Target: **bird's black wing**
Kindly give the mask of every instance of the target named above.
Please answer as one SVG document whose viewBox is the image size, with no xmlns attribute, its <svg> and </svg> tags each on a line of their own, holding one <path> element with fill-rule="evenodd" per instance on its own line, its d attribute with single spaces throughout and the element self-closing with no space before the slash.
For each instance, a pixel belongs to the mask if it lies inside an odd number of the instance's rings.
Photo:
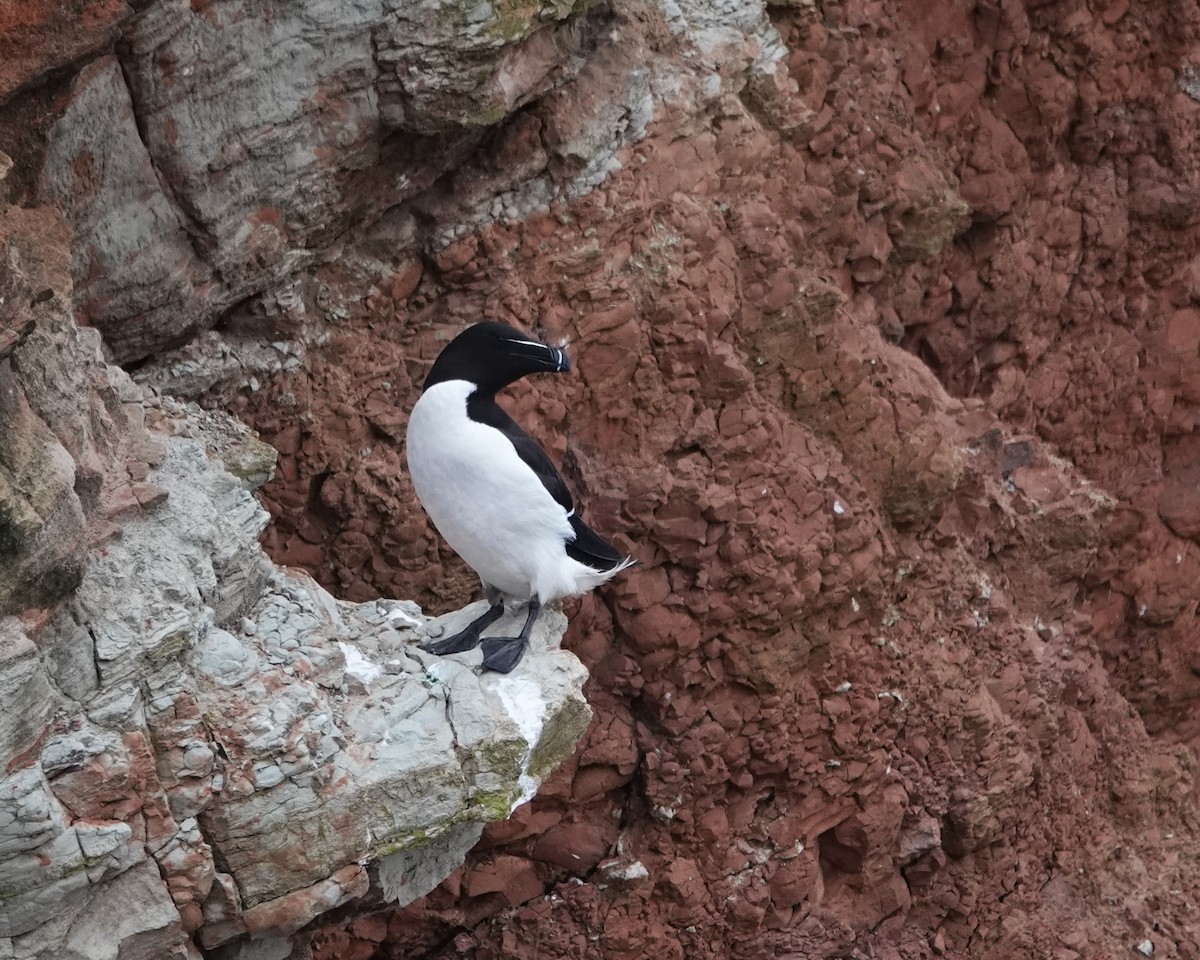
<svg viewBox="0 0 1200 960">
<path fill-rule="evenodd" d="M 570 519 L 576 538 L 566 544 L 566 553 L 573 559 L 598 571 L 610 570 L 622 562 L 623 558 L 611 545 L 585 523 L 578 515 L 574 514 Z"/>
<path fill-rule="evenodd" d="M 499 430 L 513 445 L 519 457 L 531 469 L 554 499 L 567 510 L 575 537 L 564 546 L 569 557 L 598 571 L 609 570 L 621 563 L 623 558 L 609 543 L 584 523 L 575 510 L 571 495 L 562 477 L 540 444 L 520 427 L 494 400 L 477 398 L 473 394 L 468 400 L 468 415 L 471 419 Z"/>
<path fill-rule="evenodd" d="M 540 444 L 520 427 L 510 416 L 491 399 L 479 399 L 474 393 L 467 401 L 468 416 L 474 421 L 485 424 L 498 430 L 506 436 L 513 445 L 519 457 L 531 469 L 554 499 L 569 512 L 573 510 L 572 497 L 562 477 Z"/>
</svg>

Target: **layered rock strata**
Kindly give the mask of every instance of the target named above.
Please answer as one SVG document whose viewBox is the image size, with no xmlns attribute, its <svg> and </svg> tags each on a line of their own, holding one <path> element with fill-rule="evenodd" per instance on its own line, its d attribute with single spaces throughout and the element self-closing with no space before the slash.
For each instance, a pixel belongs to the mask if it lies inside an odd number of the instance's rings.
<svg viewBox="0 0 1200 960">
<path fill-rule="evenodd" d="M 596 34 L 606 29 L 604 12 L 589 16 L 570 4 L 400 4 L 370 0 L 345 5 L 313 0 L 281 6 L 255 0 L 221 0 L 201 7 L 183 2 L 154 2 L 125 24 L 116 55 L 100 56 L 74 75 L 49 130 L 33 193 L 62 210 L 74 230 L 73 261 L 79 316 L 104 332 L 109 350 L 121 361 L 141 359 L 212 325 L 230 307 L 337 253 L 349 233 L 418 197 L 492 134 L 491 127 L 579 70 Z M 483 178 L 521 189 L 505 202 L 515 210 L 597 182 L 614 163 L 613 149 L 639 134 L 650 109 L 644 74 L 634 70 L 626 90 L 607 89 L 594 109 L 627 113 L 616 130 L 597 131 L 576 113 L 530 114 L 506 136 L 521 148 L 536 144 L 538 168 L 500 163 Z M 539 172 L 538 185 L 522 183 Z"/>
</svg>

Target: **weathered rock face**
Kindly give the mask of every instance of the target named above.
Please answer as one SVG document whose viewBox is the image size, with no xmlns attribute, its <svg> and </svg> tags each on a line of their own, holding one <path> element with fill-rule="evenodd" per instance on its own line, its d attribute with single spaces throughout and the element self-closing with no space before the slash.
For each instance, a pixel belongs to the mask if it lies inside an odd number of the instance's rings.
<svg viewBox="0 0 1200 960">
<path fill-rule="evenodd" d="M 281 450 L 266 545 L 277 559 L 304 566 L 346 602 L 333 605 L 311 582 L 265 580 L 256 606 L 197 629 L 186 654 L 104 601 L 106 661 L 8 631 L 2 649 L 31 708 L 0 732 L 13 745 L 46 723 L 44 662 L 71 691 L 170 665 L 162 699 L 181 734 L 153 734 L 199 772 L 136 782 L 138 818 L 103 815 L 101 833 L 48 805 L 41 836 L 54 884 L 90 870 L 145 885 L 153 856 L 180 919 L 162 911 L 162 879 L 129 926 L 179 944 L 200 913 L 199 941 L 220 955 L 584 957 L 951 956 L 1194 956 L 1199 838 L 1195 804 L 1197 543 L 1196 78 L 1200 25 L 1188 4 L 1100 2 L 879 4 L 639 3 L 569 7 L 213 3 L 116 8 L 81 32 L 96 53 L 36 112 L 22 93 L 5 110 L 45 132 L 44 156 L 19 157 L 13 181 L 68 212 L 80 317 L 101 327 L 116 358 L 144 357 L 222 319 L 220 328 L 142 366 L 136 377 L 234 409 Z M 488 827 L 460 870 L 400 911 L 370 892 L 301 932 L 296 926 L 365 889 L 354 829 L 332 838 L 295 825 L 302 856 L 281 857 L 273 796 L 349 823 L 383 796 L 406 811 L 375 705 L 392 696 L 403 724 L 434 713 L 443 687 L 476 680 L 447 665 L 441 685 L 406 672 L 403 639 L 378 596 L 410 596 L 445 609 L 470 597 L 474 579 L 440 547 L 414 503 L 401 463 L 404 416 L 432 356 L 460 326 L 488 315 L 570 339 L 579 376 L 517 390 L 514 412 L 552 445 L 597 527 L 618 536 L 642 566 L 574 611 L 568 642 L 590 669 L 594 722 L 573 758 L 508 820 Z M 26 530 L 65 530 L 13 568 L 62 570 L 59 591 L 83 578 L 88 505 L 61 454 L 53 484 L 31 486 L 26 449 L 75 449 L 53 428 L 0 458 Z M 427 847 L 398 850 L 365 877 L 405 901 L 457 865 L 487 811 L 512 802 L 465 760 L 449 829 Z M 345 680 L 349 715 L 318 704 L 338 676 L 337 641 L 403 673 L 363 692 Z M 494 760 L 513 776 L 541 761 L 502 718 Z M 358 753 L 330 727 L 379 752 L 380 769 L 321 783 L 305 763 L 342 770 Z M 319 635 L 310 651 L 270 640 L 283 606 Z M 188 583 L 254 584 L 255 569 L 213 561 Z M 17 789 L 33 799 L 60 756 L 42 751 Z M 247 717 L 241 732 L 197 730 L 195 713 Z M 255 733 L 271 704 L 293 725 L 282 739 Z M 213 787 L 218 762 L 245 794 Z M 258 692 L 251 710 L 222 679 Z M 132 411 L 119 377 L 109 407 Z M 505 706 L 499 686 L 466 697 Z M 80 727 L 81 757 L 103 731 Z M 84 57 L 74 38 L 54 66 Z M 253 452 L 238 472 L 262 475 Z M 421 773 L 441 792 L 444 769 Z"/>
<path fill-rule="evenodd" d="M 103 57 L 85 67 L 74 80 L 70 102 L 51 134 L 42 174 L 43 192 L 64 213 L 74 230 L 74 272 L 78 302 L 83 317 L 108 334 L 110 344 L 123 356 L 122 343 L 155 334 L 175 340 L 196 327 L 198 312 L 214 288 L 212 269 L 196 257 L 183 215 L 163 191 L 153 162 L 140 133 L 121 66 L 115 57 Z M 111 318 L 129 321 L 120 333 L 112 329 Z"/>
<path fill-rule="evenodd" d="M 122 0 L 101 0 L 94 3 L 64 4 L 41 2 L 6 7 L 0 14 L 0 100 L 8 99 L 16 90 L 35 85 L 53 71 L 60 70 L 75 61 L 92 56 L 96 50 L 116 40 L 122 25 L 134 14 L 131 6 Z"/>
<path fill-rule="evenodd" d="M 105 509 L 112 496 L 129 495 L 124 462 L 135 457 L 140 412 L 125 402 L 132 387 L 124 374 L 95 363 L 100 341 L 95 331 L 77 329 L 63 319 L 71 301 L 71 282 L 62 255 L 70 235 L 60 220 L 47 212 L 8 207 L 0 211 L 0 292 L 5 308 L 0 347 L 0 396 L 6 426 L 0 440 L 0 615 L 32 605 L 50 605 L 80 581 L 86 546 L 85 513 Z"/>
<path fill-rule="evenodd" d="M 413 642 L 471 616 L 469 610 L 433 624 L 410 602 L 339 603 L 306 575 L 275 570 L 257 543 L 268 517 L 249 491 L 272 473 L 275 453 L 230 418 L 143 394 L 122 371 L 101 361 L 97 335 L 72 324 L 65 230 L 52 212 L 7 209 L 5 289 L 18 309 L 0 375 L 10 413 L 3 436 L 4 579 L 0 601 L 0 944 L 11 957 L 184 957 L 250 936 L 268 950 L 323 913 L 368 894 L 402 904 L 427 893 L 459 865 L 487 822 L 506 818 L 572 750 L 591 717 L 580 690 L 586 675 L 577 658 L 556 648 L 566 620 L 553 611 L 538 623 L 527 668 L 517 677 L 481 677 L 466 657 L 438 659 L 418 651 Z"/>
<path fill-rule="evenodd" d="M 109 350 L 119 360 L 138 360 L 212 325 L 227 308 L 338 252 L 348 231 L 421 194 L 483 139 L 489 127 L 578 70 L 605 18 L 559 2 L 532 5 L 362 2 L 348 4 L 314 0 L 280 6 L 256 0 L 223 0 L 198 6 L 181 1 L 154 3 L 125 25 L 117 55 L 95 59 L 75 76 L 50 133 L 36 193 L 63 211 L 74 230 L 73 264 L 79 316 L 104 332 Z M 578 99 L 530 114 L 507 148 L 527 155 L 481 175 L 490 185 L 486 199 L 520 183 L 522 196 L 508 197 L 507 206 L 519 209 L 603 177 L 617 147 L 639 133 L 650 108 L 643 74 L 578 113 Z M 633 112 L 596 141 L 586 110 Z M 554 167 L 535 184 L 523 182 Z M 622 56 L 635 63 L 637 48 Z"/>
</svg>

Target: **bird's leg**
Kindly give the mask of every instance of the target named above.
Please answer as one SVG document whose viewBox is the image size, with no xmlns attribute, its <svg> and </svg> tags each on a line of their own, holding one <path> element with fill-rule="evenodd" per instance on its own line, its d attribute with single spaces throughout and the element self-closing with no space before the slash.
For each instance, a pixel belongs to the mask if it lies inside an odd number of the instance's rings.
<svg viewBox="0 0 1200 960">
<path fill-rule="evenodd" d="M 482 664 L 485 669 L 503 673 L 510 673 L 520 661 L 527 649 L 531 632 L 541 608 L 540 600 L 535 595 L 529 601 L 526 621 L 519 635 L 515 637 L 490 637 L 482 640 L 483 659 Z"/>
<path fill-rule="evenodd" d="M 501 617 L 504 611 L 503 598 L 499 591 L 485 583 L 484 587 L 485 595 L 490 604 L 489 609 L 457 633 L 447 638 L 422 644 L 420 649 L 438 655 L 442 655 L 467 651 L 479 645 L 482 631 Z"/>
</svg>

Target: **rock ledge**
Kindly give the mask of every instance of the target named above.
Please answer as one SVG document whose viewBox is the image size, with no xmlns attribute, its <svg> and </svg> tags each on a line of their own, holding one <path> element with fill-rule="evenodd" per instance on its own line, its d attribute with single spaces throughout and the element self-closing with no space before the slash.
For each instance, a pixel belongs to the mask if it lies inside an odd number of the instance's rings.
<svg viewBox="0 0 1200 960">
<path fill-rule="evenodd" d="M 18 508 L 26 490 L 54 489 L 71 505 L 69 525 L 31 508 L 10 557 L 15 564 L 71 564 L 54 589 L 8 591 L 0 600 L 0 957 L 195 957 L 197 946 L 239 956 L 239 938 L 287 937 L 315 917 L 371 890 L 403 904 L 425 894 L 460 864 L 485 823 L 506 818 L 573 749 L 592 716 L 581 691 L 587 672 L 573 655 L 557 649 L 567 621 L 559 610 L 543 617 L 519 671 L 508 677 L 478 674 L 479 652 L 443 659 L 423 653 L 416 643 L 474 615 L 470 608 L 433 621 L 408 601 L 339 602 L 303 572 L 274 568 L 257 542 L 269 518 L 251 492 L 273 471 L 274 453 L 233 419 L 144 393 L 120 370 L 101 361 L 97 339 L 70 322 L 65 244 L 44 247 L 45 265 L 14 255 L 8 265 L 20 291 L 46 270 L 57 296 L 39 303 L 33 326 L 0 366 L 20 414 L 0 462 L 0 480 L 45 463 L 48 475 L 0 490 Z M 40 213 L 24 219 L 46 233 L 50 221 Z M 35 248 L 21 236 L 13 249 L 24 256 Z"/>
</svg>

